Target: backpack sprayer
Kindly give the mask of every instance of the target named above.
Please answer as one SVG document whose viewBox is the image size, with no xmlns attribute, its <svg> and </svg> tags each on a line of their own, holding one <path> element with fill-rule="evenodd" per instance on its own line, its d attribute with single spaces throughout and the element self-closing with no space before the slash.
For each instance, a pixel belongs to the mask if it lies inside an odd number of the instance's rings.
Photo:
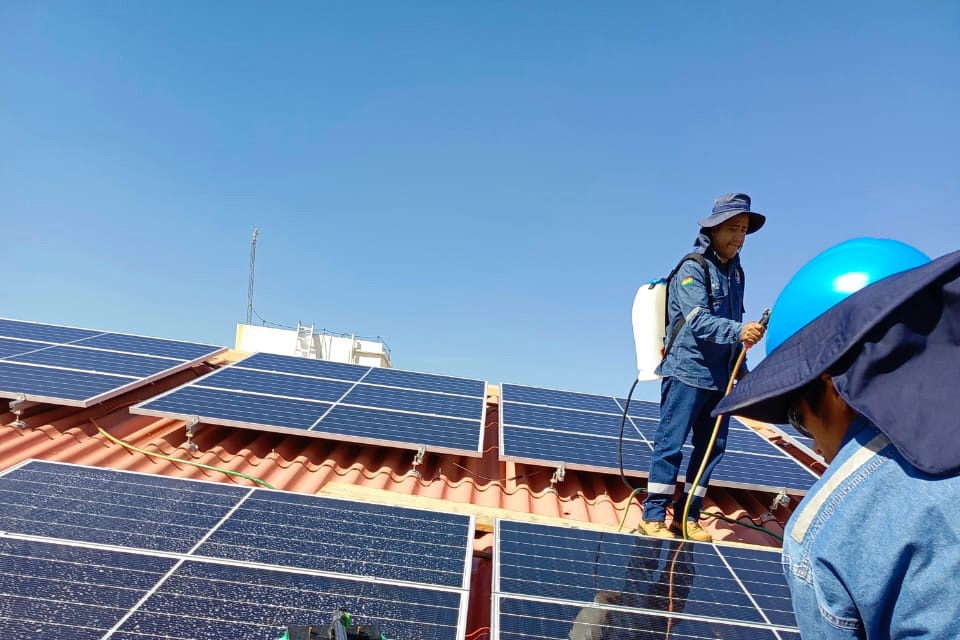
<svg viewBox="0 0 960 640">
<path fill-rule="evenodd" d="M 345 609 L 338 609 L 334 611 L 331 625 L 318 625 L 288 626 L 286 632 L 277 640 L 387 640 L 386 636 L 382 635 L 377 624 L 359 625 L 354 625 L 350 614 Z"/>
</svg>

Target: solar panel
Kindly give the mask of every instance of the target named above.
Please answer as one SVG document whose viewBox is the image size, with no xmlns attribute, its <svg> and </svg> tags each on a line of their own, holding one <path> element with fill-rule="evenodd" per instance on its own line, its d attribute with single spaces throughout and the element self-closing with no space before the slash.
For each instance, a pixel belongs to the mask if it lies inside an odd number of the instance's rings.
<svg viewBox="0 0 960 640">
<path fill-rule="evenodd" d="M 0 397 L 14 398 L 74 406 L 87 407 L 191 366 L 224 350 L 217 346 L 98 331 L 0 318 Z"/>
<path fill-rule="evenodd" d="M 619 473 L 618 459 L 620 446 L 619 437 L 625 400 L 613 397 L 567 392 L 504 383 L 501 388 L 500 419 L 500 454 L 502 459 L 533 464 L 546 465 L 606 473 Z M 725 455 L 713 473 L 710 483 L 723 486 L 803 493 L 818 479 L 814 473 L 738 420 L 731 418 Z M 622 442 L 624 474 L 636 477 L 647 477 L 659 420 L 659 407 L 657 403 L 633 400 L 630 404 Z M 686 444 L 684 451 L 686 460 L 692 454 L 692 447 Z"/>
<path fill-rule="evenodd" d="M 558 638 L 670 638 L 676 640 L 702 638 L 793 640 L 798 637 L 788 589 L 784 578 L 778 550 L 670 540 L 499 520 L 496 526 L 492 620 L 492 637 L 503 639 Z"/>
<path fill-rule="evenodd" d="M 287 624 L 327 624 L 333 611 L 342 606 L 359 621 L 378 622 L 388 637 L 463 638 L 474 522 L 471 517 L 229 485 L 30 460 L 0 475 L 0 592 L 5 598 L 0 617 L 3 628 L 30 630 L 35 638 L 57 629 L 73 638 L 167 638 L 226 637 L 275 639 Z"/>
<path fill-rule="evenodd" d="M 189 420 L 196 418 L 205 423 L 416 449 L 479 457 L 482 452 L 482 435 L 486 412 L 486 385 L 484 381 L 259 353 L 167 393 L 134 406 L 132 413 Z"/>
</svg>

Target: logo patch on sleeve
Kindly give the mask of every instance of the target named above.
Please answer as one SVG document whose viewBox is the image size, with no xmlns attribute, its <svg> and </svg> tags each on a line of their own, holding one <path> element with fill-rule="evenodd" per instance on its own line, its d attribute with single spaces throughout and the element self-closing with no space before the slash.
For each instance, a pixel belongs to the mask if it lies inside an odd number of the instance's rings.
<svg viewBox="0 0 960 640">
<path fill-rule="evenodd" d="M 692 276 L 688 276 L 681 281 L 681 285 L 683 286 L 687 286 L 693 283 L 694 281 L 693 277 Z"/>
</svg>

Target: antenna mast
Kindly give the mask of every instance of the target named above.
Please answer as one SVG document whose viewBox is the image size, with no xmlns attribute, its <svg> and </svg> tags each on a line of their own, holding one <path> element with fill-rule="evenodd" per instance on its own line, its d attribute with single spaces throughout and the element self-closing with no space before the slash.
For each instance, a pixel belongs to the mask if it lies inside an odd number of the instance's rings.
<svg viewBox="0 0 960 640">
<path fill-rule="evenodd" d="M 252 238 L 251 242 L 248 291 L 248 296 L 246 324 L 252 324 L 254 288 L 256 245 L 259 232 L 259 228 L 254 226 Z"/>
</svg>

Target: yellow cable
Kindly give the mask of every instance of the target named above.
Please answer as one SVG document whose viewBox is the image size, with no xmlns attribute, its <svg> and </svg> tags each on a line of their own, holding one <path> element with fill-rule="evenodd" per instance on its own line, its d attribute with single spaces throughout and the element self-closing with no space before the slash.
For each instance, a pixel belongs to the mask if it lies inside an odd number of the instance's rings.
<svg viewBox="0 0 960 640">
<path fill-rule="evenodd" d="M 641 488 L 635 488 L 631 493 L 629 497 L 622 516 L 620 520 L 617 532 L 621 532 L 624 525 L 629 507 L 634 497 L 637 493 L 641 491 Z"/>
<path fill-rule="evenodd" d="M 164 454 L 148 451 L 137 447 L 113 436 L 104 430 L 92 417 L 91 421 L 98 430 L 100 434 L 115 443 L 128 449 L 142 454 L 147 456 L 159 458 L 174 462 L 186 464 L 210 471 L 217 472 L 232 476 L 243 478 L 269 489 L 276 489 L 272 485 L 265 481 L 247 474 L 242 473 L 220 468 L 189 460 L 185 460 Z"/>
</svg>

